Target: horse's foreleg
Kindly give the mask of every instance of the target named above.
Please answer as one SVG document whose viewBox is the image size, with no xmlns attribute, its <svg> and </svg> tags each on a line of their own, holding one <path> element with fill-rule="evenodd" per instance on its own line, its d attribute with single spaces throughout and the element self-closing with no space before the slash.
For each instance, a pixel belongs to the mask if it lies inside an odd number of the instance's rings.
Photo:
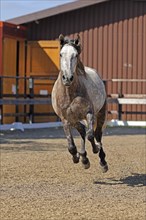
<svg viewBox="0 0 146 220">
<path fill-rule="evenodd" d="M 80 134 L 82 139 L 81 140 L 81 145 L 80 154 L 82 158 L 82 162 L 85 169 L 88 169 L 90 167 L 90 163 L 88 158 L 87 157 L 87 153 L 85 149 L 85 144 L 86 130 L 84 125 L 79 122 L 75 124 L 75 127 Z"/>
<path fill-rule="evenodd" d="M 74 142 L 71 132 L 70 126 L 66 121 L 64 122 L 63 120 L 63 126 L 64 130 L 68 143 L 68 149 L 73 158 L 73 162 L 76 163 L 80 162 L 79 161 L 79 155 L 77 151 L 77 149 Z"/>
</svg>

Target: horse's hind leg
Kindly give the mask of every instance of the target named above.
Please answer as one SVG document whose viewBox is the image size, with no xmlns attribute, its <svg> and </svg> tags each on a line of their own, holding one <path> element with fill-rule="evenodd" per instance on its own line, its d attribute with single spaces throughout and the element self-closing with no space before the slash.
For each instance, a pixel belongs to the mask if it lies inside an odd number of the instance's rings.
<svg viewBox="0 0 146 220">
<path fill-rule="evenodd" d="M 99 112 L 97 116 L 97 126 L 95 130 L 95 133 L 94 134 L 97 142 L 97 146 L 98 144 L 100 151 L 99 149 L 100 164 L 102 168 L 103 172 L 107 172 L 108 168 L 108 167 L 107 163 L 105 159 L 106 156 L 102 146 L 102 141 L 101 143 L 102 137 L 102 128 L 104 124 L 106 115 L 106 103 L 105 103 L 101 110 Z"/>
<path fill-rule="evenodd" d="M 97 144 L 95 143 L 94 136 L 94 132 L 93 125 L 94 121 L 93 118 L 93 114 L 92 113 L 88 113 L 86 117 L 87 119 L 88 128 L 87 133 L 87 138 L 90 142 L 92 146 L 93 153 L 98 153 L 99 152 L 99 148 Z"/>
<path fill-rule="evenodd" d="M 85 169 L 88 169 L 90 167 L 90 163 L 88 158 L 87 157 L 87 153 L 85 149 L 85 144 L 86 130 L 84 125 L 79 122 L 78 121 L 75 125 L 75 127 L 80 134 L 82 139 L 81 141 L 81 145 L 80 154 L 82 158 L 82 162 Z"/>
<path fill-rule="evenodd" d="M 71 132 L 70 126 L 67 121 L 61 121 L 63 122 L 63 126 L 64 130 L 68 143 L 68 149 L 73 158 L 72 158 L 74 163 L 78 163 L 79 161 L 79 155 L 77 151 L 77 149 L 74 142 Z"/>
</svg>

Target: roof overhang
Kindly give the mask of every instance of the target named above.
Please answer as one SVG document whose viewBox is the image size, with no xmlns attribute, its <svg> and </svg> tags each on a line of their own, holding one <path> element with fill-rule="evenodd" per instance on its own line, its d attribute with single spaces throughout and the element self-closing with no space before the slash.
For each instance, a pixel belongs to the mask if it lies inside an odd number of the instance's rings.
<svg viewBox="0 0 146 220">
<path fill-rule="evenodd" d="M 10 23 L 0 21 L 0 28 L 2 32 L 2 36 L 5 37 L 11 37 L 21 39 L 26 39 L 27 35 L 27 28 L 23 26 L 19 25 L 17 25 Z"/>
<path fill-rule="evenodd" d="M 15 24 L 21 24 L 28 23 L 30 22 L 39 20 L 44 18 L 53 16 L 59 14 L 67 12 L 78 9 L 85 7 L 90 6 L 95 4 L 105 2 L 110 0 L 80 0 L 76 0 L 70 3 L 61 5 L 51 8 L 43 10 L 33 13 L 22 16 L 7 20 L 7 22 L 9 22 Z"/>
</svg>

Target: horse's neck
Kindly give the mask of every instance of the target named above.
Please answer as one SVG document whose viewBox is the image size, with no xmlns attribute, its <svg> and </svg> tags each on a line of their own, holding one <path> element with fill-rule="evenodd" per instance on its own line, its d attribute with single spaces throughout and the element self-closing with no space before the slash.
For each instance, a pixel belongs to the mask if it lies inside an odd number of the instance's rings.
<svg viewBox="0 0 146 220">
<path fill-rule="evenodd" d="M 61 76 L 61 72 L 60 75 L 60 82 L 61 86 L 62 90 L 61 88 L 62 92 L 61 91 L 60 95 L 64 94 L 65 99 L 69 101 L 71 101 L 77 96 L 80 86 L 77 74 L 75 72 L 75 77 L 73 83 L 68 87 L 64 86 L 62 83 Z"/>
<path fill-rule="evenodd" d="M 73 83 L 68 87 L 65 87 L 66 94 L 70 96 L 71 97 L 77 96 L 76 95 L 76 94 L 79 88 L 79 83 L 77 75 L 75 75 Z"/>
<path fill-rule="evenodd" d="M 84 66 L 79 57 L 78 60 L 78 61 L 76 69 L 77 75 L 85 75 L 85 71 Z"/>
</svg>

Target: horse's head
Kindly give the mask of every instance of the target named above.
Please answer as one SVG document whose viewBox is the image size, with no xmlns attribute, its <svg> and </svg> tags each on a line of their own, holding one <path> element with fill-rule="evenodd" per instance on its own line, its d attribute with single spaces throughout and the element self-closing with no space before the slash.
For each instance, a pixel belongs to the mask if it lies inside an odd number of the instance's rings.
<svg viewBox="0 0 146 220">
<path fill-rule="evenodd" d="M 81 51 L 80 38 L 78 34 L 76 39 L 71 40 L 68 38 L 64 38 L 63 34 L 62 36 L 61 34 L 59 37 L 61 47 L 60 56 L 60 68 L 62 75 L 62 81 L 65 86 L 70 86 L 72 83 L 74 79 L 75 75 L 75 73 L 78 61 L 78 58 Z"/>
</svg>

